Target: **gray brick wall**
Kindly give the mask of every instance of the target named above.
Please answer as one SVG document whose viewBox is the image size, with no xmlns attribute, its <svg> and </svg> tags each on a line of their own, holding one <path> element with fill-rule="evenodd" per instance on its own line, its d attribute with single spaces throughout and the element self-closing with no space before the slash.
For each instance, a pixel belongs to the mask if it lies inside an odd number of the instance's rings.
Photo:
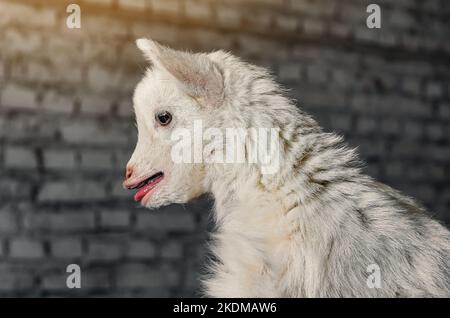
<svg viewBox="0 0 450 318">
<path fill-rule="evenodd" d="M 154 212 L 137 207 L 130 194 L 121 188 L 124 166 L 134 146 L 136 135 L 130 96 L 145 67 L 145 62 L 134 45 L 135 37 L 148 36 L 174 47 L 195 50 L 227 49 L 251 62 L 269 67 L 303 108 L 314 115 L 325 128 L 342 133 L 368 163 L 367 173 L 419 199 L 443 222 L 450 224 L 450 41 L 450 2 L 446 0 L 377 0 L 382 9 L 382 29 L 368 30 L 365 25 L 367 1 L 361 0 L 186 0 L 80 0 L 82 24 L 80 29 L 65 28 L 67 2 L 56 0 L 0 0 L 0 296 L 196 296 L 199 274 L 204 263 L 207 232 L 210 228 L 208 209 L 212 203 L 204 199 L 185 206 L 170 206 Z M 66 288 L 66 266 L 72 263 L 80 264 L 82 271 L 82 288 L 74 291 Z"/>
</svg>

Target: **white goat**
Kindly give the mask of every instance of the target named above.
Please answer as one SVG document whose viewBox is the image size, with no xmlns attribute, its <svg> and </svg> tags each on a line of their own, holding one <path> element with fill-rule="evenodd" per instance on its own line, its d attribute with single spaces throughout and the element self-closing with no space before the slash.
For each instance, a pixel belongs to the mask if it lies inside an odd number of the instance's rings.
<svg viewBox="0 0 450 318">
<path fill-rule="evenodd" d="M 127 166 L 127 176 L 124 187 L 140 189 L 134 198 L 149 209 L 172 203 L 183 203 L 204 193 L 211 193 L 215 200 L 215 220 L 217 228 L 211 248 L 216 259 L 210 263 L 210 273 L 204 280 L 204 290 L 207 296 L 226 297 L 370 297 L 450 296 L 450 235 L 446 228 L 428 217 L 423 208 L 409 198 L 361 173 L 355 150 L 347 148 L 339 136 L 323 131 L 312 118 L 301 111 L 290 101 L 265 69 L 246 63 L 224 51 L 195 54 L 173 50 L 146 39 L 139 39 L 137 44 L 152 65 L 136 88 L 133 98 L 138 128 L 138 140 L 136 148 Z M 195 121 L 201 121 L 204 128 L 216 128 L 222 131 L 228 128 L 275 127 L 279 129 L 280 161 L 277 173 L 263 174 L 260 163 L 178 162 L 173 161 L 174 132 L 181 128 L 192 131 Z M 220 146 L 210 142 L 204 155 L 210 156 L 221 151 Z M 248 135 L 244 139 L 246 157 L 256 141 Z"/>
</svg>

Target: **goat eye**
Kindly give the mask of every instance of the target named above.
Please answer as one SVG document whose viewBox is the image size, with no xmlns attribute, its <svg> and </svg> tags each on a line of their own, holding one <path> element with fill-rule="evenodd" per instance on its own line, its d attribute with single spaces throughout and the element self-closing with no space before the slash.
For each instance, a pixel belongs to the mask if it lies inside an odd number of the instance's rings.
<svg viewBox="0 0 450 318">
<path fill-rule="evenodd" d="M 170 123 L 172 119 L 172 115 L 168 112 L 167 111 L 163 111 L 158 113 L 157 113 L 155 117 L 156 117 L 157 122 L 163 126 L 165 126 L 169 124 Z"/>
</svg>

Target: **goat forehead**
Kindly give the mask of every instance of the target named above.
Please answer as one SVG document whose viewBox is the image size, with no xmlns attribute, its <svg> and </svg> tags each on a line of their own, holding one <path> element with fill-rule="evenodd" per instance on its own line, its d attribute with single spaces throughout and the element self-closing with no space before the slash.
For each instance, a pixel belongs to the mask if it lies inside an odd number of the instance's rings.
<svg viewBox="0 0 450 318">
<path fill-rule="evenodd" d="M 180 98 L 179 93 L 177 87 L 174 82 L 170 79 L 165 77 L 157 76 L 151 76 L 147 75 L 146 77 L 142 79 L 140 83 L 137 85 L 134 96 L 134 101 L 135 107 L 154 108 L 172 103 Z"/>
</svg>

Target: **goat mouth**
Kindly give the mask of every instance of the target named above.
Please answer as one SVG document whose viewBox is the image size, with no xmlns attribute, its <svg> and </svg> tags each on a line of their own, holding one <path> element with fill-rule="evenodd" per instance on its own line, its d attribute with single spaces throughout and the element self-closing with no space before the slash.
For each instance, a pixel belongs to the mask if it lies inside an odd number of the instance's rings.
<svg viewBox="0 0 450 318">
<path fill-rule="evenodd" d="M 154 188 L 155 188 L 158 183 L 164 178 L 164 174 L 163 172 L 159 172 L 142 181 L 137 184 L 131 188 L 129 189 L 138 189 L 138 191 L 134 196 L 134 200 L 137 202 L 141 202 L 144 197 Z"/>
</svg>

